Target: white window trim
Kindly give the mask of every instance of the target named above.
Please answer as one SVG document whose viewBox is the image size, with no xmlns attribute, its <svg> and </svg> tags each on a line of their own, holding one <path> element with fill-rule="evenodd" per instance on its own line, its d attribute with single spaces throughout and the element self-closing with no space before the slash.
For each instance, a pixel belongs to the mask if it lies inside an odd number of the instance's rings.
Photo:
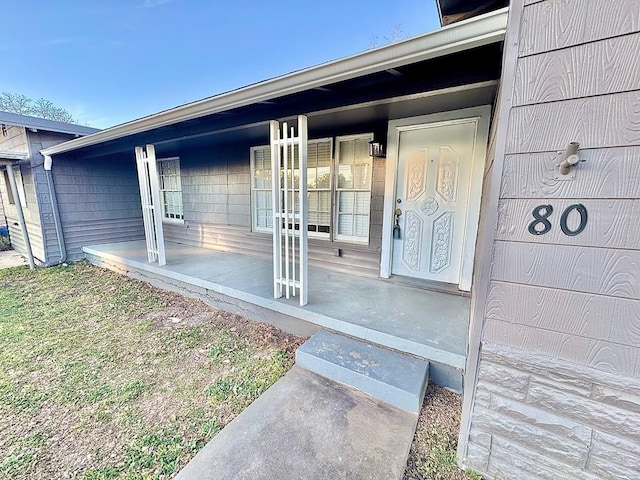
<svg viewBox="0 0 640 480">
<path fill-rule="evenodd" d="M 262 145 L 260 146 L 255 146 L 250 148 L 250 182 L 251 186 L 250 193 L 250 203 L 252 222 L 252 231 L 255 232 L 272 233 L 273 229 L 272 227 L 261 227 L 257 226 L 257 217 L 255 208 L 257 200 L 256 191 L 271 191 L 272 187 L 260 189 L 256 189 L 254 181 L 255 162 L 254 157 L 255 159 L 254 151 L 265 149 L 270 149 L 270 145 Z"/>
<path fill-rule="evenodd" d="M 330 156 L 330 184 L 328 189 L 312 189 L 307 191 L 329 191 L 331 205 L 330 206 L 330 217 L 329 232 L 320 232 L 308 231 L 308 238 L 315 238 L 327 240 L 331 240 L 331 233 L 333 230 L 333 211 L 334 205 L 333 200 L 334 176 L 334 172 L 333 141 L 333 137 L 326 137 L 324 138 L 309 140 L 307 144 L 316 144 L 325 142 L 329 142 Z"/>
<path fill-rule="evenodd" d="M 160 196 L 162 204 L 161 206 L 162 212 L 162 222 L 169 224 L 176 224 L 180 225 L 185 223 L 184 218 L 184 203 L 182 187 L 182 171 L 180 157 L 178 156 L 172 156 L 174 157 L 157 158 L 156 163 L 158 166 L 158 177 L 160 189 Z M 180 189 L 181 201 L 183 213 L 183 218 L 181 219 L 169 218 L 165 216 L 165 211 L 164 198 L 162 194 L 163 190 L 161 186 L 162 185 L 161 178 L 161 172 L 160 163 L 164 161 L 168 161 L 171 160 L 177 160 L 180 170 L 178 176 L 180 180 Z"/>
<path fill-rule="evenodd" d="M 332 230 L 333 234 L 333 240 L 337 242 L 352 243 L 362 245 L 368 245 L 370 241 L 371 217 L 371 202 L 370 200 L 368 213 L 369 221 L 369 226 L 366 239 L 361 237 L 342 235 L 338 234 L 337 228 L 338 222 L 338 196 L 339 192 L 344 190 L 338 188 L 338 180 L 337 175 L 339 174 L 337 166 L 339 159 L 340 142 L 345 141 L 359 139 L 363 138 L 373 141 L 374 133 L 364 133 L 362 134 L 357 134 L 340 136 L 336 136 L 335 141 L 334 169 L 335 173 L 334 184 L 335 185 L 333 199 L 333 217 L 332 221 L 335 226 Z M 363 192 L 367 190 L 371 196 L 373 177 L 373 159 L 371 159 L 371 176 L 368 190 L 360 189 L 349 189 L 343 191 L 358 191 Z"/>
</svg>

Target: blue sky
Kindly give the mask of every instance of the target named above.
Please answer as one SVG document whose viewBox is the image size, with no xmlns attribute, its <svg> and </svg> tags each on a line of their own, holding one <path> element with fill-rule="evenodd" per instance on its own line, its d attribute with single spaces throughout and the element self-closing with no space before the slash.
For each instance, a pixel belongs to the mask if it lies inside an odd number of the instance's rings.
<svg viewBox="0 0 640 480">
<path fill-rule="evenodd" d="M 439 25 L 434 0 L 358 1 L 341 0 L 303 1 L 237 1 L 171 0 L 98 1 L 64 0 L 59 2 L 41 1 L 2 2 L 3 39 L 0 43 L 0 90 L 24 94 L 34 99 L 43 97 L 70 111 L 81 123 L 103 128 L 295 70 L 367 50 L 376 35 L 380 44 L 397 26 L 408 37 L 436 29 Z"/>
</svg>

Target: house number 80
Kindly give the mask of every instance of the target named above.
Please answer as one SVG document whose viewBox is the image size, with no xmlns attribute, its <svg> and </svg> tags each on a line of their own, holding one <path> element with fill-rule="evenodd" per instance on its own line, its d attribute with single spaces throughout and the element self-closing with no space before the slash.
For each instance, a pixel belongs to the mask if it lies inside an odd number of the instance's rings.
<svg viewBox="0 0 640 480">
<path fill-rule="evenodd" d="M 583 204 L 574 204 L 567 207 L 563 212 L 560 219 L 560 227 L 563 233 L 568 236 L 575 236 L 581 233 L 586 227 L 588 219 L 588 214 L 586 208 Z M 549 218 L 553 212 L 552 205 L 547 204 L 538 206 L 533 209 L 532 214 L 535 220 L 528 225 L 528 231 L 533 235 L 539 236 L 545 234 L 551 230 L 552 226 Z M 567 223 L 569 214 L 574 210 L 580 215 L 580 221 L 576 229 L 570 229 Z"/>
</svg>

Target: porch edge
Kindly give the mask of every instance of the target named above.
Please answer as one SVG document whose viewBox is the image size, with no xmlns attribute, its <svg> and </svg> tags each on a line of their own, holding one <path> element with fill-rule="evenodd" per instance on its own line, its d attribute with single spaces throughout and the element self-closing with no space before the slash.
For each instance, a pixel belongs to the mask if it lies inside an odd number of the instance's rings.
<svg viewBox="0 0 640 480">
<path fill-rule="evenodd" d="M 191 285 L 209 292 L 235 299 L 273 312 L 323 328 L 388 348 L 423 358 L 435 363 L 448 366 L 462 373 L 466 359 L 464 355 L 449 352 L 401 338 L 379 331 L 349 323 L 276 300 L 262 297 L 202 279 L 172 271 L 167 268 L 140 262 L 97 250 L 91 247 L 83 247 L 82 251 L 87 255 L 115 262 L 120 265 L 127 266 L 154 275 L 158 275 L 179 282 Z"/>
</svg>

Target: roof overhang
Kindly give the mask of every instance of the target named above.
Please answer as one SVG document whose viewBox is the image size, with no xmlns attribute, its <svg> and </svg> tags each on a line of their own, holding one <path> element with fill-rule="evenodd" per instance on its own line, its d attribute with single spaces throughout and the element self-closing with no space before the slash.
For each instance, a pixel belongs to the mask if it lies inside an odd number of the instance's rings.
<svg viewBox="0 0 640 480">
<path fill-rule="evenodd" d="M 32 131 L 36 131 L 40 130 L 59 133 L 81 136 L 92 134 L 101 131 L 97 129 L 76 124 L 49 120 L 31 116 L 17 114 L 15 113 L 0 111 L 0 124 L 7 124 L 26 128 Z"/>
<path fill-rule="evenodd" d="M 505 8 L 425 34 L 386 46 L 341 59 L 298 71 L 168 110 L 104 130 L 94 134 L 41 150 L 42 155 L 50 156 L 75 150 L 189 120 L 227 111 L 231 109 L 268 101 L 282 96 L 317 88 L 362 76 L 452 54 L 490 44 L 503 41 L 506 30 L 508 9 Z"/>
<path fill-rule="evenodd" d="M 30 154 L 24 152 L 4 151 L 0 150 L 0 165 L 4 165 L 8 163 L 13 163 L 28 159 Z"/>
<path fill-rule="evenodd" d="M 437 7 L 440 18 L 441 25 L 447 25 L 477 16 L 491 11 L 500 9 L 509 5 L 509 0 L 436 0 Z"/>
</svg>

